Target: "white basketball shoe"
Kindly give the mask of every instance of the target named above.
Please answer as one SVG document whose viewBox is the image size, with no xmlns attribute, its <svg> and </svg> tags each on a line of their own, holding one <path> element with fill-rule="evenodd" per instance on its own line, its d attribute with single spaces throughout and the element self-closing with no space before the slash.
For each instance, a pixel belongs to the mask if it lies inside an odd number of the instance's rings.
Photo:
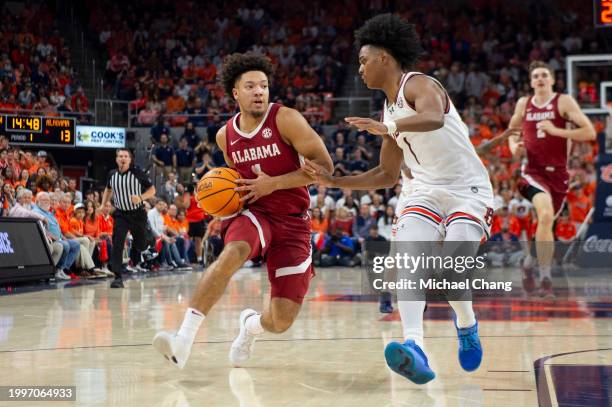
<svg viewBox="0 0 612 407">
<path fill-rule="evenodd" d="M 240 329 L 239 334 L 232 344 L 230 349 L 229 356 L 230 363 L 235 367 L 239 367 L 249 359 L 254 347 L 256 336 L 249 333 L 245 325 L 246 318 L 258 313 L 252 309 L 246 309 L 241 312 L 239 319 Z"/>
<path fill-rule="evenodd" d="M 188 340 L 182 337 L 172 333 L 164 331 L 157 333 L 153 340 L 153 347 L 169 361 L 173 365 L 181 369 L 183 369 L 190 355 L 192 343 L 191 345 Z"/>
</svg>

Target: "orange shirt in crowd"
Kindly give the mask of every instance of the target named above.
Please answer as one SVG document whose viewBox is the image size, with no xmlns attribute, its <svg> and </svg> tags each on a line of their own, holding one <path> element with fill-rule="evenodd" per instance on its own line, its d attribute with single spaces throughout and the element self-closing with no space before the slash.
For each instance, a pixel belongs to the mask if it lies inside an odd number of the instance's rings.
<svg viewBox="0 0 612 407">
<path fill-rule="evenodd" d="M 84 234 L 84 224 L 83 220 L 80 220 L 75 217 L 71 217 L 69 222 L 69 226 L 70 228 L 69 232 L 75 235 L 79 236 L 83 236 Z"/>
<path fill-rule="evenodd" d="M 179 233 L 183 234 L 187 234 L 188 233 L 189 223 L 185 218 L 182 222 L 179 222 Z"/>
<path fill-rule="evenodd" d="M 55 215 L 59 224 L 62 234 L 71 233 L 71 225 L 70 223 L 72 211 L 72 207 L 67 210 L 68 211 L 63 210 L 59 205 L 55 210 Z"/>
<path fill-rule="evenodd" d="M 172 229 L 176 232 L 179 233 L 180 229 L 180 223 L 174 216 L 174 218 L 167 214 L 163 216 L 164 220 L 164 225 Z"/>
<path fill-rule="evenodd" d="M 32 175 L 36 173 L 37 173 L 38 169 L 42 167 L 43 168 L 47 169 L 49 168 L 49 164 L 46 162 L 45 161 L 41 167 L 38 162 L 34 162 L 28 169 L 29 174 Z"/>
<path fill-rule="evenodd" d="M 106 220 L 103 214 L 98 215 L 99 234 L 105 234 L 112 235 L 114 223 L 112 216 L 111 217 L 110 214 Z"/>
<path fill-rule="evenodd" d="M 94 217 L 93 221 L 89 220 L 89 218 L 86 218 L 84 224 L 84 233 L 86 236 L 90 236 L 96 238 L 98 237 L 100 233 L 99 226 L 99 222 L 98 217 Z"/>
<path fill-rule="evenodd" d="M 329 222 L 327 218 L 325 218 L 321 221 L 313 218 L 311 224 L 311 228 L 312 232 L 316 232 L 325 233 L 327 232 L 329 226 Z"/>
<path fill-rule="evenodd" d="M 555 230 L 555 235 L 558 240 L 566 242 L 569 241 L 575 237 L 577 231 L 575 223 L 571 221 L 565 217 L 563 217 L 556 221 Z"/>
<path fill-rule="evenodd" d="M 581 190 L 575 191 L 572 190 L 568 192 L 567 198 L 569 205 L 570 220 L 574 222 L 582 223 L 586 217 L 591 206 L 591 201 Z"/>
</svg>

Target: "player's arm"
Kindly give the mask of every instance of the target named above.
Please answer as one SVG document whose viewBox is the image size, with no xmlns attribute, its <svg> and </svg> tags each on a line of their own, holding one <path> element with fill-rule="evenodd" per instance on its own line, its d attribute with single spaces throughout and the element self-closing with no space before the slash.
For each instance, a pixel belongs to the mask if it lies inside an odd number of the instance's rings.
<svg viewBox="0 0 612 407">
<path fill-rule="evenodd" d="M 523 143 L 520 139 L 520 130 L 522 126 L 523 118 L 525 109 L 528 99 L 527 97 L 522 97 L 516 102 L 515 110 L 511 119 L 509 123 L 508 130 L 515 130 L 517 133 L 510 135 L 508 140 L 510 150 L 513 155 L 521 154 L 523 150 Z"/>
<path fill-rule="evenodd" d="M 520 129 L 508 128 L 506 131 L 490 140 L 484 142 L 479 145 L 476 149 L 477 154 L 482 155 L 487 154 L 494 148 L 502 144 L 508 139 L 513 136 L 520 136 Z"/>
<path fill-rule="evenodd" d="M 380 164 L 377 166 L 359 175 L 339 177 L 334 177 L 329 170 L 322 167 L 308 160 L 303 167 L 310 175 L 316 178 L 318 184 L 332 187 L 365 190 L 377 188 L 392 187 L 398 182 L 401 167 L 403 160 L 402 150 L 397 145 L 395 141 L 388 135 L 384 135 L 380 153 Z"/>
<path fill-rule="evenodd" d="M 404 96 L 406 100 L 414 101 L 415 109 L 417 113 L 415 115 L 384 123 L 369 119 L 349 117 L 345 119 L 349 124 L 356 126 L 360 131 L 367 131 L 373 134 L 380 135 L 398 132 L 427 132 L 439 129 L 444 126 L 445 118 L 445 110 L 448 102 L 445 91 L 435 82 L 431 79 L 423 75 L 418 75 L 411 79 L 411 86 L 404 86 Z"/>
<path fill-rule="evenodd" d="M 538 123 L 538 129 L 545 131 L 549 135 L 565 138 L 578 141 L 588 141 L 595 140 L 596 136 L 595 130 L 591 122 L 585 114 L 581 110 L 574 98 L 570 95 L 564 94 L 559 97 L 559 110 L 562 116 L 575 124 L 578 127 L 574 129 L 565 129 L 554 126 L 551 121 L 547 120 Z"/>
<path fill-rule="evenodd" d="M 279 131 L 284 140 L 294 148 L 298 154 L 324 168 L 329 171 L 333 171 L 333 163 L 322 140 L 298 111 L 290 108 L 282 107 L 277 114 L 276 123 Z M 260 171 L 254 171 L 259 176 L 254 179 L 240 179 L 236 182 L 244 185 L 236 188 L 237 191 L 247 191 L 247 194 L 240 200 L 252 202 L 277 190 L 300 187 L 312 184 L 315 180 L 304 170 L 300 168 L 289 173 L 278 176 L 270 176 Z"/>
<path fill-rule="evenodd" d="M 216 142 L 219 148 L 222 150 L 226 164 L 231 168 L 235 168 L 235 166 L 227 154 L 226 141 L 226 125 L 225 125 L 219 129 L 216 135 Z"/>
</svg>

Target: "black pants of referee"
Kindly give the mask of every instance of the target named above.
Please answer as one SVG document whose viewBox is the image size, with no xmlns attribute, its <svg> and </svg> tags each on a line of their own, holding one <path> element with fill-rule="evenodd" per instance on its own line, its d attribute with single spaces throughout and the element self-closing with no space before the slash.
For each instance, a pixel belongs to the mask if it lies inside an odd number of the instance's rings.
<svg viewBox="0 0 612 407">
<path fill-rule="evenodd" d="M 140 253 L 150 245 L 154 245 L 154 238 L 149 226 L 146 212 L 143 208 L 131 211 L 116 210 L 113 214 L 114 223 L 112 241 L 111 266 L 111 270 L 117 277 L 121 276 L 123 260 L 123 251 L 128 231 L 130 231 L 133 237 L 133 243 L 131 252 L 131 256 L 134 266 L 140 262 Z"/>
</svg>

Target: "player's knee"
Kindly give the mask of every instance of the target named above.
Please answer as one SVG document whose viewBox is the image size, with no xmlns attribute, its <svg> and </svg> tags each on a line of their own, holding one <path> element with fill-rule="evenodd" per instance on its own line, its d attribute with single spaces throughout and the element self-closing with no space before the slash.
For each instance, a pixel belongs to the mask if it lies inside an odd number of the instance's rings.
<svg viewBox="0 0 612 407">
<path fill-rule="evenodd" d="M 551 227 L 553 223 L 554 219 L 554 215 L 552 211 L 553 210 L 546 209 L 541 211 L 538 214 L 538 223 L 542 225 L 542 226 Z"/>
<path fill-rule="evenodd" d="M 223 250 L 224 258 L 230 259 L 230 260 L 238 262 L 243 263 L 247 260 L 250 254 L 251 250 L 250 246 L 244 242 L 230 242 Z"/>
<path fill-rule="evenodd" d="M 273 324 L 272 328 L 274 333 L 282 333 L 286 331 L 290 328 L 294 321 L 294 317 L 281 316 L 277 316 L 272 320 Z"/>
</svg>

